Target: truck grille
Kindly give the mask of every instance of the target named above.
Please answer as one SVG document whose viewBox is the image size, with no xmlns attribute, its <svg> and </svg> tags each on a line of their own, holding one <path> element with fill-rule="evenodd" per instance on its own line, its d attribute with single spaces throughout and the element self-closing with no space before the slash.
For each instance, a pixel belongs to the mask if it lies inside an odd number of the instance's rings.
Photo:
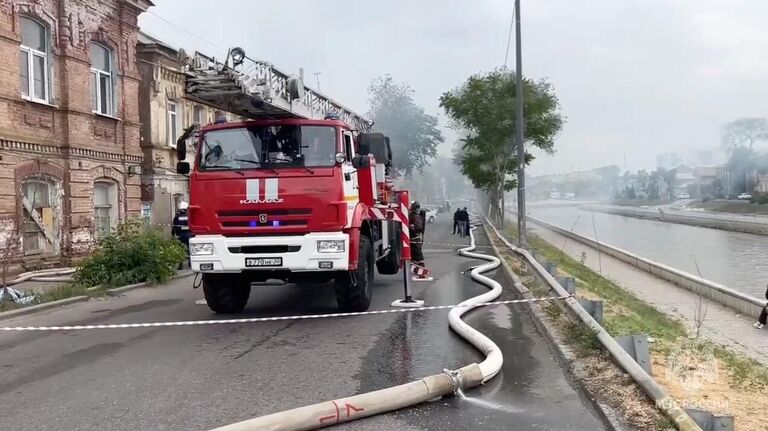
<svg viewBox="0 0 768 431">
<path fill-rule="evenodd" d="M 228 247 L 229 253 L 242 254 L 265 254 L 288 253 L 294 253 L 300 251 L 301 246 L 277 245 L 265 245 L 261 246 L 252 246 L 232 247 Z"/>
<path fill-rule="evenodd" d="M 244 227 L 258 229 L 270 228 L 270 229 L 288 226 L 295 227 L 306 227 L 313 210 L 306 208 L 286 208 L 284 209 L 248 209 L 222 210 L 217 212 L 217 218 L 222 228 L 240 228 Z M 260 217 L 265 215 L 268 220 L 264 223 L 261 222 Z"/>
</svg>

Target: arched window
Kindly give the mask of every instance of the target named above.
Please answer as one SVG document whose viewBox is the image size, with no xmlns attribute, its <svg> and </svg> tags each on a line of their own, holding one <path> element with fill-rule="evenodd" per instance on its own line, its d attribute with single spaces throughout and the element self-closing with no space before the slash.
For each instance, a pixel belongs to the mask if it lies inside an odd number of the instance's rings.
<svg viewBox="0 0 768 431">
<path fill-rule="evenodd" d="M 107 180 L 97 180 L 94 184 L 93 195 L 94 213 L 94 217 L 96 229 L 96 238 L 99 239 L 109 235 L 113 228 L 117 226 L 118 216 L 118 209 L 117 188 L 114 182 Z"/>
<path fill-rule="evenodd" d="M 21 36 L 20 55 L 20 80 L 22 96 L 28 98 L 45 102 L 49 102 L 48 54 L 49 50 L 48 33 L 47 28 L 35 20 L 25 17 L 20 17 Z"/>
<path fill-rule="evenodd" d="M 54 184 L 46 178 L 40 177 L 26 178 L 22 184 L 23 226 L 23 249 L 25 255 L 54 251 L 57 243 L 57 226 L 58 222 L 54 211 L 56 198 Z"/>
<path fill-rule="evenodd" d="M 90 80 L 92 111 L 104 115 L 113 115 L 113 90 L 112 75 L 113 71 L 112 54 L 108 48 L 96 43 L 90 43 L 91 76 Z"/>
</svg>

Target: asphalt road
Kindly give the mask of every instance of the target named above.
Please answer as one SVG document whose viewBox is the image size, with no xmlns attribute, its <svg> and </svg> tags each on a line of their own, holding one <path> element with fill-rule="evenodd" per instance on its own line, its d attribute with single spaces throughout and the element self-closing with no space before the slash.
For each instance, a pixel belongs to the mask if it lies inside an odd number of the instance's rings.
<svg viewBox="0 0 768 431">
<path fill-rule="evenodd" d="M 478 353 L 448 329 L 446 310 L 404 314 L 246 324 L 185 327 L 96 330 L 61 333 L 0 333 L 0 428 L 11 430 L 203 430 L 264 414 L 395 385 L 481 360 Z M 466 399 L 450 398 L 336 427 L 340 430 L 426 430 L 481 429 L 595 430 L 606 429 L 590 402 L 569 383 L 546 339 L 537 332 L 524 306 L 500 306 L 472 311 L 465 320 L 488 335 L 503 349 L 504 370 L 489 383 L 468 393 Z M 203 294 L 191 288 L 192 278 L 185 278 L 159 288 L 138 289 L 117 298 L 106 298 L 64 307 L 51 312 L 1 321 L 0 326 L 28 326 L 216 319 L 206 306 L 194 304 Z M 486 289 L 459 273 L 478 262 L 457 256 L 450 247 L 426 245 L 427 262 L 435 273 L 435 282 L 414 285 L 414 296 L 432 305 L 457 303 Z M 335 312 L 332 285 L 254 288 L 244 316 L 268 316 Z M 389 308 L 389 303 L 401 295 L 401 276 L 377 276 L 372 310 Z M 447 220 L 428 227 L 427 242 L 451 243 L 460 240 L 450 234 Z M 478 234 L 478 244 L 488 244 L 483 232 Z"/>
</svg>

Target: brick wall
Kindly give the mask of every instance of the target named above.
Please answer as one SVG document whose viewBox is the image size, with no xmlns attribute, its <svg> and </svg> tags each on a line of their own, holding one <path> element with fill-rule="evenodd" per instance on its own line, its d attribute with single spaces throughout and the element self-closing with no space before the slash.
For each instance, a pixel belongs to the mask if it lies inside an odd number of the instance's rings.
<svg viewBox="0 0 768 431">
<path fill-rule="evenodd" d="M 137 17 L 152 4 L 147 0 L 129 2 L 118 0 L 0 0 L 0 86 L 0 220 L 18 220 L 24 213 L 21 203 L 22 185 L 32 177 L 41 177 L 62 193 L 55 216 L 57 247 L 49 254 L 62 255 L 83 253 L 93 245 L 94 225 L 93 185 L 95 180 L 103 180 L 113 184 L 117 199 L 119 220 L 140 212 L 140 177 L 128 174 L 129 166 L 141 164 L 143 160 L 140 142 L 140 123 L 138 102 L 139 80 L 135 47 L 138 34 Z M 21 36 L 20 16 L 25 16 L 38 22 L 46 28 L 49 98 L 43 101 L 29 101 L 22 97 L 19 65 Z M 112 62 L 112 89 L 114 104 L 111 116 L 96 115 L 91 111 L 90 62 L 89 49 L 92 42 L 109 48 Z M 3 223 L 0 228 L 7 233 L 13 224 Z"/>
</svg>

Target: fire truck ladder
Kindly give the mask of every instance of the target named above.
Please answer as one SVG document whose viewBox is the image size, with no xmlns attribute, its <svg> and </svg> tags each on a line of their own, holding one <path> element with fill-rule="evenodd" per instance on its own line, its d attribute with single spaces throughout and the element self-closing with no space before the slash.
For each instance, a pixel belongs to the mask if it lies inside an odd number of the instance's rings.
<svg viewBox="0 0 768 431">
<path fill-rule="evenodd" d="M 248 119 L 267 118 L 294 118 L 323 119 L 328 114 L 334 114 L 356 131 L 367 132 L 372 129 L 372 122 L 332 99 L 315 90 L 305 87 L 301 77 L 292 76 L 276 68 L 268 62 L 249 58 L 241 48 L 231 48 L 224 63 L 195 51 L 194 57 L 188 57 L 183 51 L 179 54 L 184 65 L 183 70 L 186 76 L 186 93 L 189 98 L 216 108 Z"/>
</svg>

